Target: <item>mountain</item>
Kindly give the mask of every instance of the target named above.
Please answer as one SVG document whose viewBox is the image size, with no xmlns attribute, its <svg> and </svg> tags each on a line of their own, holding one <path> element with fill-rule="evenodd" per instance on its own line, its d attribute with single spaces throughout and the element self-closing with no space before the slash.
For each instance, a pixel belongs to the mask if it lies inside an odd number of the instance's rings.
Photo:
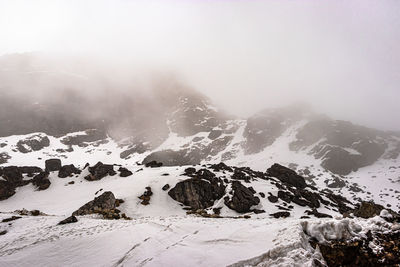
<svg viewBox="0 0 400 267">
<path fill-rule="evenodd" d="M 316 113 L 306 105 L 290 105 L 280 108 L 266 109 L 245 119 L 231 116 L 214 105 L 212 100 L 171 76 L 158 76 L 143 90 L 125 78 L 110 78 L 109 70 L 100 72 L 88 70 L 82 62 L 72 62 L 61 68 L 59 61 L 29 54 L 0 57 L 0 212 L 0 234 L 5 235 L 6 245 L 0 248 L 0 254 L 5 265 L 28 265 L 33 260 L 38 265 L 54 264 L 56 252 L 61 264 L 134 265 L 171 265 L 177 260 L 178 246 L 185 251 L 180 258 L 185 266 L 202 264 L 243 266 L 250 265 L 293 265 L 296 258 L 302 265 L 329 264 L 332 250 L 343 237 L 356 239 L 360 244 L 384 239 L 398 241 L 395 236 L 381 236 L 379 230 L 397 227 L 400 194 L 400 133 L 369 128 Z M 359 246 L 359 255 L 367 253 L 370 263 L 386 258 L 368 250 Z M 110 241 L 118 245 L 107 253 L 105 247 Z M 65 248 L 65 254 L 50 247 L 54 244 Z M 76 247 L 88 254 L 73 253 Z M 205 256 L 203 250 L 218 250 Z M 32 254 L 43 255 L 32 260 Z M 228 258 L 228 251 L 237 253 Z M 104 219 L 120 219 L 111 222 Z M 315 247 L 317 241 L 321 251 Z"/>
</svg>

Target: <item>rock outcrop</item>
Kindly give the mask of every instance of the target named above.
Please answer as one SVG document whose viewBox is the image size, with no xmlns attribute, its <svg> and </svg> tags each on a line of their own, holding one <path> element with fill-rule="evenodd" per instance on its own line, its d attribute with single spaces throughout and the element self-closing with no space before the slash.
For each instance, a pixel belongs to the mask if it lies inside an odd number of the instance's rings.
<svg viewBox="0 0 400 267">
<path fill-rule="evenodd" d="M 254 189 L 243 186 L 239 181 L 233 181 L 232 184 L 232 189 L 233 193 L 231 197 L 227 195 L 224 199 L 224 202 L 227 207 L 240 213 L 245 213 L 250 211 L 252 206 L 258 205 L 260 203 L 260 199 L 253 194 L 257 193 L 254 190 Z"/>
<path fill-rule="evenodd" d="M 86 180 L 91 181 L 100 180 L 105 177 L 109 175 L 109 176 L 113 176 L 116 175 L 113 165 L 109 164 L 103 164 L 102 162 L 98 162 L 97 164 L 92 167 L 89 167 L 88 169 L 90 174 L 85 177 Z"/>
<path fill-rule="evenodd" d="M 96 197 L 91 201 L 87 203 L 74 212 L 73 213 L 74 216 L 91 214 L 103 212 L 112 210 L 116 208 L 116 201 L 115 197 L 113 193 L 109 191 L 105 191 L 101 196 Z"/>
<path fill-rule="evenodd" d="M 270 167 L 267 171 L 267 174 L 273 177 L 277 178 L 284 183 L 288 184 L 297 188 L 302 189 L 306 187 L 307 185 L 304 178 L 296 173 L 296 172 L 288 168 L 278 164 L 274 164 L 274 165 Z"/>
</svg>

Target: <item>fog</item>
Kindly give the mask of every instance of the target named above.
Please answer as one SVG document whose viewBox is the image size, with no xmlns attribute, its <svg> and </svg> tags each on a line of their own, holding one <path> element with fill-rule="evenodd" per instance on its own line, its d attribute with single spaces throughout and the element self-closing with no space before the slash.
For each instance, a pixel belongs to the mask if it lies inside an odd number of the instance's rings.
<svg viewBox="0 0 400 267">
<path fill-rule="evenodd" d="M 90 86 L 90 93 L 104 87 L 112 77 L 113 85 L 119 82 L 118 89 L 146 92 L 150 77 L 172 75 L 189 86 L 208 96 L 219 106 L 235 115 L 247 116 L 265 108 L 288 105 L 294 102 L 308 102 L 318 111 L 339 119 L 344 119 L 383 129 L 400 130 L 400 67 L 400 1 L 249 1 L 232 0 L 202 1 L 198 0 L 176 1 L 169 0 L 159 1 L 32 1 L 0 0 L 0 55 L 37 51 L 70 60 L 74 58 L 75 64 L 54 67 L 74 75 L 86 76 L 89 61 L 91 75 L 98 67 L 97 86 Z M 30 88 L 29 94 L 40 94 L 39 88 Z M 76 64 L 80 60 L 86 64 Z"/>
</svg>

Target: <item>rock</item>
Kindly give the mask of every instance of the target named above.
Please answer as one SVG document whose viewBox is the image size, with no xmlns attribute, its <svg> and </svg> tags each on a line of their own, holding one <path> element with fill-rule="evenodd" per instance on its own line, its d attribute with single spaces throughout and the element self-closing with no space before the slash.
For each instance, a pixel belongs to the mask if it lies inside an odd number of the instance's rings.
<svg viewBox="0 0 400 267">
<path fill-rule="evenodd" d="M 209 139 L 214 140 L 222 135 L 222 130 L 214 130 L 210 131 L 210 132 L 208 136 Z"/>
<path fill-rule="evenodd" d="M 196 178 L 192 178 L 177 183 L 175 187 L 171 189 L 168 193 L 171 198 L 185 205 L 190 207 L 194 210 L 207 208 L 213 205 L 215 200 L 221 199 L 225 192 L 225 187 L 222 181 L 216 178 L 211 178 L 208 180 Z"/>
<path fill-rule="evenodd" d="M 195 174 L 196 173 L 196 169 L 192 167 L 188 167 L 190 168 L 186 168 L 184 171 L 184 174 L 187 176 L 191 176 Z"/>
<path fill-rule="evenodd" d="M 211 170 L 212 168 L 213 170 L 218 172 L 223 171 L 233 172 L 233 169 L 222 162 L 218 163 L 220 164 L 214 164 L 210 166 Z"/>
<path fill-rule="evenodd" d="M 279 199 L 279 198 L 275 196 L 270 193 L 270 195 L 266 198 L 272 203 L 277 203 Z"/>
<path fill-rule="evenodd" d="M 162 188 L 163 191 L 165 191 L 169 189 L 170 187 L 170 185 L 169 184 L 165 184 Z"/>
<path fill-rule="evenodd" d="M 330 215 L 318 212 L 316 209 L 312 209 L 314 210 L 307 210 L 304 212 L 308 215 L 313 215 L 317 218 L 332 218 L 332 216 Z"/>
<path fill-rule="evenodd" d="M 61 225 L 73 223 L 79 222 L 78 221 L 76 217 L 72 215 L 72 216 L 69 217 L 59 222 L 58 224 Z"/>
<path fill-rule="evenodd" d="M 277 212 L 269 215 L 275 218 L 286 218 L 290 216 L 290 213 L 288 212 Z"/>
<path fill-rule="evenodd" d="M 258 197 L 254 196 L 254 192 L 248 188 L 244 186 L 238 181 L 233 181 L 232 183 L 232 187 L 233 195 L 231 198 L 228 196 L 225 197 L 224 200 L 225 205 L 231 209 L 241 213 L 249 212 L 252 206 L 257 205 L 260 203 L 260 199 Z"/>
<path fill-rule="evenodd" d="M 141 204 L 144 205 L 149 205 L 150 203 L 151 195 L 152 197 L 153 193 L 151 189 L 151 187 L 146 187 L 146 191 L 139 197 L 138 198 L 142 200 Z"/>
<path fill-rule="evenodd" d="M 155 161 L 151 161 L 146 163 L 145 162 L 145 167 L 155 168 L 163 166 L 163 163 Z"/>
<path fill-rule="evenodd" d="M 29 212 L 31 213 L 30 214 L 33 216 L 38 216 L 42 214 L 39 210 L 33 210 Z"/>
<path fill-rule="evenodd" d="M 22 153 L 28 153 L 34 151 L 38 151 L 50 145 L 50 141 L 48 137 L 40 134 L 36 134 L 38 135 L 34 135 L 30 136 L 23 140 L 18 141 L 17 144 L 17 149 Z"/>
<path fill-rule="evenodd" d="M 109 191 L 105 191 L 101 196 L 96 197 L 91 201 L 87 203 L 74 212 L 73 213 L 74 216 L 91 214 L 98 213 L 101 211 L 110 210 L 114 209 L 116 206 L 116 201 L 115 197 L 113 193 Z"/>
<path fill-rule="evenodd" d="M 147 165 L 154 161 L 150 167 L 173 166 L 178 166 L 195 165 L 200 164 L 201 160 L 205 157 L 202 149 L 194 149 L 192 150 L 188 149 L 184 149 L 177 151 L 168 149 L 168 150 L 156 151 L 152 153 L 145 158 L 142 163 L 143 164 Z M 160 162 L 164 165 L 157 166 Z"/>
<path fill-rule="evenodd" d="M 89 167 L 89 175 L 85 177 L 86 180 L 91 181 L 100 180 L 108 175 L 112 176 L 116 174 L 116 173 L 114 170 L 113 165 L 105 164 L 101 163 L 103 162 L 98 162 L 97 164 L 92 167 Z"/>
<path fill-rule="evenodd" d="M 0 231 L 0 236 L 3 235 L 7 234 L 7 230 L 3 230 L 5 231 Z"/>
<path fill-rule="evenodd" d="M 374 217 L 380 215 L 380 214 L 383 209 L 385 209 L 382 205 L 376 204 L 372 202 L 366 202 L 364 201 L 354 210 L 352 212 L 356 217 L 360 217 L 365 219 Z"/>
<path fill-rule="evenodd" d="M 5 152 L 1 152 L 0 155 L 0 165 L 3 164 L 7 163 L 10 158 L 11 160 L 11 156 L 7 153 Z"/>
<path fill-rule="evenodd" d="M 35 173 L 39 173 L 43 171 L 40 167 L 32 166 L 21 166 L 23 167 L 18 167 L 18 168 L 21 173 L 31 175 Z"/>
<path fill-rule="evenodd" d="M 46 172 L 59 171 L 61 168 L 61 160 L 59 159 L 49 159 L 45 161 L 45 170 Z"/>
<path fill-rule="evenodd" d="M 85 147 L 87 142 L 88 143 L 92 143 L 98 141 L 107 141 L 107 134 L 103 131 L 95 129 L 90 129 L 85 131 L 85 134 L 81 134 L 77 135 L 67 136 L 60 140 L 62 141 L 60 142 L 68 146 L 77 145 L 81 147 Z"/>
<path fill-rule="evenodd" d="M 3 178 L 12 185 L 17 186 L 19 186 L 21 183 L 23 179 L 23 176 L 19 168 L 15 166 L 7 166 L 2 169 L 3 174 Z"/>
<path fill-rule="evenodd" d="M 307 185 L 304 178 L 296 173 L 296 172 L 290 169 L 278 164 L 274 164 L 274 165 L 270 167 L 267 171 L 267 174 L 273 177 L 277 178 L 284 183 L 288 184 L 297 188 L 302 189 L 306 187 Z"/>
<path fill-rule="evenodd" d="M 42 172 L 38 174 L 32 179 L 32 184 L 36 186 L 38 189 L 39 190 L 45 190 L 49 187 L 51 183 L 49 179 L 48 180 L 49 172 Z"/>
<path fill-rule="evenodd" d="M 7 199 L 15 194 L 15 186 L 14 186 L 8 182 L 1 180 L 0 181 L 0 200 L 4 200 Z"/>
<path fill-rule="evenodd" d="M 120 177 L 127 177 L 133 175 L 133 173 L 129 170 L 127 168 L 121 167 L 117 170 L 120 172 Z"/>
<path fill-rule="evenodd" d="M 3 219 L 2 221 L 3 223 L 12 221 L 23 218 L 19 216 L 11 216 L 13 217 Z"/>
<path fill-rule="evenodd" d="M 59 178 L 63 178 L 70 177 L 74 174 L 79 174 L 82 172 L 72 164 L 68 165 L 65 165 L 60 168 L 58 175 Z"/>
</svg>

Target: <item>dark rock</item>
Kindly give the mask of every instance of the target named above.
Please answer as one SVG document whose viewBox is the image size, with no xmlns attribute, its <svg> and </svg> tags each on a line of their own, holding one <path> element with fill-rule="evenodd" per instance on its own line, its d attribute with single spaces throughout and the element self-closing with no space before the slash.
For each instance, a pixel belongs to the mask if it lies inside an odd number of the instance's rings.
<svg viewBox="0 0 400 267">
<path fill-rule="evenodd" d="M 263 198 L 265 198 L 265 194 L 263 192 L 259 192 L 259 195 Z"/>
<path fill-rule="evenodd" d="M 43 171 L 40 167 L 32 166 L 21 166 L 23 167 L 18 167 L 18 169 L 19 169 L 21 173 L 28 174 L 30 174 L 39 173 Z"/>
<path fill-rule="evenodd" d="M 13 221 L 21 218 L 23 217 L 17 216 L 11 216 L 13 217 L 3 219 L 2 222 L 3 223 Z"/>
<path fill-rule="evenodd" d="M 272 203 L 277 203 L 279 199 L 279 198 L 271 194 L 266 198 Z"/>
<path fill-rule="evenodd" d="M 0 236 L 3 235 L 7 234 L 7 230 L 3 230 L 5 231 L 0 231 Z"/>
<path fill-rule="evenodd" d="M 220 199 L 225 193 L 225 187 L 223 183 L 220 179 L 215 178 L 211 178 L 207 180 L 196 178 L 191 178 L 177 183 L 175 187 L 171 189 L 168 193 L 170 197 L 179 202 L 185 204 L 183 205 L 189 206 L 194 210 L 207 208 L 213 205 L 215 200 Z"/>
<path fill-rule="evenodd" d="M 260 214 L 265 213 L 265 210 L 256 209 L 252 209 L 254 210 L 250 210 L 256 214 Z"/>
<path fill-rule="evenodd" d="M 254 191 L 253 191 L 248 188 L 244 186 L 238 181 L 233 181 L 232 184 L 233 196 L 230 198 L 229 196 L 225 197 L 224 202 L 226 206 L 240 213 L 242 213 L 249 212 L 252 206 L 257 205 L 260 203 L 260 199 L 258 197 L 254 196 Z"/>
<path fill-rule="evenodd" d="M 2 169 L 3 174 L 3 178 L 12 185 L 17 186 L 19 186 L 23 179 L 23 176 L 19 168 L 15 166 L 7 166 Z"/>
<path fill-rule="evenodd" d="M 151 189 L 151 187 L 145 187 L 146 191 L 139 197 L 138 198 L 142 200 L 141 204 L 144 205 L 149 205 L 150 203 L 151 195 L 152 197 L 153 193 Z"/>
<path fill-rule="evenodd" d="M 11 156 L 7 153 L 5 152 L 1 152 L 0 155 L 0 165 L 3 164 L 7 163 L 10 158 L 11 160 Z"/>
<path fill-rule="evenodd" d="M 221 136 L 222 134 L 222 130 L 214 130 L 210 131 L 210 132 L 208 136 L 209 139 L 213 140 Z"/>
<path fill-rule="evenodd" d="M 284 183 L 288 184 L 297 188 L 302 189 L 306 187 L 307 186 L 304 178 L 299 175 L 294 171 L 290 169 L 278 164 L 274 164 L 274 165 L 270 167 L 267 171 L 267 174 L 273 177 L 277 178 Z"/>
<path fill-rule="evenodd" d="M 90 143 L 98 141 L 102 141 L 106 139 L 107 138 L 107 134 L 103 131 L 96 129 L 85 130 L 85 134 L 74 135 L 72 136 L 67 136 L 62 139 L 61 140 L 61 144 L 62 143 L 69 146 L 76 145 L 83 147 L 85 147 L 86 143 Z"/>
<path fill-rule="evenodd" d="M 337 177 L 336 178 L 335 176 L 333 181 L 328 181 L 327 183 L 327 187 L 330 188 L 342 188 L 346 186 L 346 183 L 341 179 Z"/>
<path fill-rule="evenodd" d="M 170 187 L 170 185 L 169 184 L 165 184 L 162 188 L 163 191 L 165 191 L 169 189 Z"/>
<path fill-rule="evenodd" d="M 186 168 L 184 171 L 184 174 L 187 176 L 192 176 L 196 171 L 196 169 L 192 167 L 188 167 L 190 168 Z"/>
<path fill-rule="evenodd" d="M 102 211 L 113 210 L 116 206 L 116 201 L 115 197 L 113 193 L 109 191 L 105 191 L 101 196 L 96 197 L 91 201 L 87 203 L 74 212 L 73 213 L 74 216 L 91 214 L 98 213 Z"/>
<path fill-rule="evenodd" d="M 23 140 L 18 141 L 17 144 L 17 149 L 22 153 L 28 153 L 34 151 L 38 151 L 50 145 L 50 141 L 48 137 L 39 134 L 37 135 L 33 135 Z"/>
<path fill-rule="evenodd" d="M 127 177 L 133 175 L 133 172 L 132 172 L 126 168 L 122 167 L 121 166 L 118 170 L 120 173 L 120 177 Z"/>
<path fill-rule="evenodd" d="M 318 212 L 316 209 L 312 209 L 314 210 L 307 210 L 304 212 L 308 215 L 313 215 L 318 218 L 332 218 L 332 216 L 330 215 Z"/>
<path fill-rule="evenodd" d="M 45 161 L 45 170 L 46 172 L 59 171 L 61 168 L 61 160 L 59 159 L 49 159 Z"/>
<path fill-rule="evenodd" d="M 285 202 L 287 203 L 291 203 L 292 199 L 293 200 L 294 197 L 295 196 L 290 193 L 285 191 L 279 190 L 278 193 L 278 198 L 279 198 Z"/>
<path fill-rule="evenodd" d="M 72 164 L 68 165 L 65 165 L 60 168 L 58 175 L 59 178 L 63 178 L 70 177 L 74 174 L 79 174 L 82 172 Z"/>
<path fill-rule="evenodd" d="M 45 190 L 49 187 L 51 183 L 49 179 L 48 180 L 49 172 L 42 172 L 38 174 L 32 179 L 32 184 L 36 186 L 38 190 Z"/>
<path fill-rule="evenodd" d="M 76 181 L 71 181 L 67 183 L 71 185 L 74 184 L 75 182 Z"/>
<path fill-rule="evenodd" d="M 34 210 L 30 211 L 30 214 L 33 216 L 37 216 L 41 215 L 41 212 L 38 210 Z"/>
<path fill-rule="evenodd" d="M 79 222 L 78 221 L 76 217 L 72 215 L 72 216 L 69 217 L 59 222 L 58 224 L 61 225 L 73 223 Z"/>
<path fill-rule="evenodd" d="M 102 162 L 98 162 L 97 164 L 92 167 L 89 167 L 88 169 L 90 174 L 85 177 L 86 180 L 91 181 L 100 180 L 105 177 L 109 175 L 111 176 L 116 175 L 116 172 L 114 170 L 113 165 L 107 164 L 103 164 Z"/>
<path fill-rule="evenodd" d="M 14 186 L 8 182 L 0 180 L 0 200 L 4 200 L 7 199 L 15 194 L 15 186 Z"/>
<path fill-rule="evenodd" d="M 219 162 L 221 163 L 211 165 L 210 168 L 213 169 L 213 170 L 218 172 L 223 171 L 233 172 L 233 169 L 222 162 Z"/>
<path fill-rule="evenodd" d="M 155 168 L 163 166 L 163 163 L 155 161 L 151 161 L 146 163 L 145 162 L 145 167 Z"/>
<path fill-rule="evenodd" d="M 154 161 L 158 163 L 162 163 L 162 166 L 178 166 L 195 165 L 199 164 L 204 157 L 204 153 L 205 153 L 203 149 L 192 149 L 194 150 L 187 149 L 183 149 L 178 151 L 171 150 L 167 150 L 157 151 L 152 153 L 145 158 L 142 163 L 146 165 Z"/>
<path fill-rule="evenodd" d="M 286 218 L 290 216 L 290 212 L 277 212 L 269 215 L 273 217 L 276 218 Z"/>
<path fill-rule="evenodd" d="M 351 212 L 357 217 L 360 217 L 365 219 L 374 217 L 380 215 L 380 212 L 384 209 L 385 209 L 382 205 L 376 204 L 372 202 L 367 202 L 363 201 L 356 209 Z"/>
</svg>

